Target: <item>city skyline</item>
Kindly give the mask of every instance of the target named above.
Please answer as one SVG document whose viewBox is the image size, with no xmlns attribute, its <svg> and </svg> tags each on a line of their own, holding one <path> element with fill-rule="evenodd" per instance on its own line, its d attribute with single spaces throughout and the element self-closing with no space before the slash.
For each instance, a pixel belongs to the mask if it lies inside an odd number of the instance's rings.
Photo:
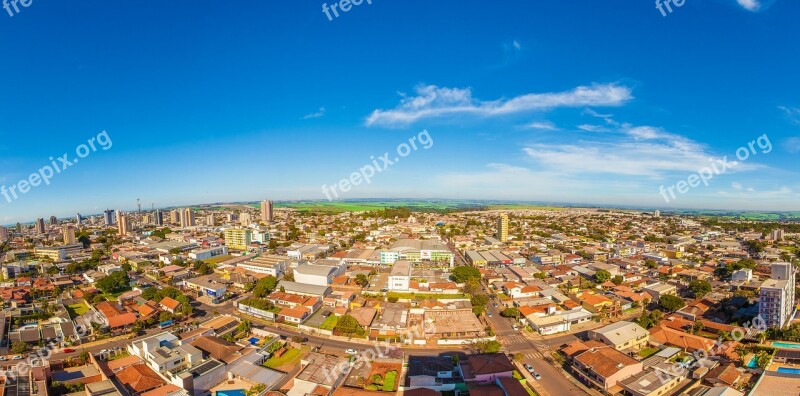
<svg viewBox="0 0 800 396">
<path fill-rule="evenodd" d="M 369 4 L 329 19 L 318 4 L 251 4 L 246 8 L 164 4 L 154 13 L 129 3 L 34 4 L 0 23 L 0 34 L 27 39 L 6 41 L 8 58 L 21 60 L 2 67 L 9 78 L 0 97 L 0 133 L 5 139 L 0 185 L 12 186 L 48 164 L 105 131 L 108 145 L 99 146 L 41 185 L 14 199 L 0 197 L 0 223 L 29 222 L 53 212 L 61 218 L 111 208 L 133 209 L 136 197 L 163 208 L 218 202 L 308 200 L 327 200 L 323 187 L 337 184 L 426 130 L 432 145 L 409 151 L 408 156 L 334 198 L 342 200 L 365 198 L 425 198 L 559 202 L 675 209 L 800 210 L 800 182 L 795 165 L 800 146 L 800 79 L 795 77 L 800 57 L 781 43 L 799 33 L 792 17 L 800 8 L 795 2 L 720 1 L 687 3 L 663 15 L 653 3 L 645 2 L 619 9 L 586 0 L 573 5 L 517 1 L 494 5 L 463 4 L 458 8 L 420 2 Z M 739 149 L 750 149 L 746 161 L 682 193 L 681 183 L 716 161 L 735 158 Z M 176 32 L 173 21 L 187 18 L 208 21 L 209 26 L 190 24 Z M 404 22 L 412 18 L 425 28 L 408 29 Z M 31 145 L 31 136 L 44 137 Z"/>
</svg>

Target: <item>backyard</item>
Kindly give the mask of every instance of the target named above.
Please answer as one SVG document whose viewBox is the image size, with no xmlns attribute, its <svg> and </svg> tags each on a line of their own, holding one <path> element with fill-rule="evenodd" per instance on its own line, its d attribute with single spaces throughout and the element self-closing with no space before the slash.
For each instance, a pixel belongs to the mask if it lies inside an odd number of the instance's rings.
<svg viewBox="0 0 800 396">
<path fill-rule="evenodd" d="M 79 316 L 81 316 L 88 312 L 89 308 L 83 301 L 78 303 L 72 304 L 67 306 L 67 310 L 71 318 L 73 319 Z"/>
</svg>

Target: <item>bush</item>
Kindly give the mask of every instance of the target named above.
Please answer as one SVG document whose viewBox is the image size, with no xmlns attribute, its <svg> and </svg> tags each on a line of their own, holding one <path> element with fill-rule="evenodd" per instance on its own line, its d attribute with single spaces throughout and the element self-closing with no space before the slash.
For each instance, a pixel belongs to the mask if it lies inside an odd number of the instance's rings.
<svg viewBox="0 0 800 396">
<path fill-rule="evenodd" d="M 390 371 L 386 373 L 382 391 L 391 392 L 395 391 L 398 373 L 395 371 Z"/>
</svg>

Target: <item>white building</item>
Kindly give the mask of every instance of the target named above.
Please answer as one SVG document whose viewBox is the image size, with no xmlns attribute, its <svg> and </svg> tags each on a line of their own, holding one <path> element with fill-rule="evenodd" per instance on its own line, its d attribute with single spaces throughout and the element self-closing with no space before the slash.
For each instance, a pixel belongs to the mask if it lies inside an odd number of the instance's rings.
<svg viewBox="0 0 800 396">
<path fill-rule="evenodd" d="M 228 250 L 227 246 L 219 246 L 205 249 L 196 249 L 189 253 L 189 257 L 194 260 L 204 260 L 219 256 L 224 256 L 228 254 Z"/>
<path fill-rule="evenodd" d="M 404 260 L 397 260 L 393 266 L 388 281 L 388 289 L 391 291 L 407 292 L 410 287 L 411 272 L 412 264 L 410 261 Z"/>
<path fill-rule="evenodd" d="M 731 279 L 733 281 L 743 281 L 747 282 L 752 280 L 752 269 L 746 268 L 732 272 Z"/>
<path fill-rule="evenodd" d="M 760 289 L 759 310 L 759 314 L 764 320 L 768 327 L 777 327 L 782 328 L 793 318 L 795 310 L 795 274 L 794 269 L 790 263 L 774 263 L 771 268 L 772 270 L 771 278 L 765 281 Z"/>
<path fill-rule="evenodd" d="M 294 269 L 294 280 L 298 283 L 321 286 L 327 286 L 332 284 L 333 278 L 340 275 L 344 272 L 343 267 L 308 264 L 301 264 Z"/>
</svg>

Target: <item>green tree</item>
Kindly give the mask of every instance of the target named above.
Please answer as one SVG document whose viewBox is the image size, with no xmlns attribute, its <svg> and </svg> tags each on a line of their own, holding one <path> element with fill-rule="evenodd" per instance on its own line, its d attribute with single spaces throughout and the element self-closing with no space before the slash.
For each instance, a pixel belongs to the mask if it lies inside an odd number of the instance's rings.
<svg viewBox="0 0 800 396">
<path fill-rule="evenodd" d="M 369 283 L 369 279 L 366 274 L 360 273 L 356 275 L 355 283 L 362 287 L 366 287 Z"/>
<path fill-rule="evenodd" d="M 502 346 L 499 342 L 495 341 L 481 341 L 473 343 L 472 346 L 478 353 L 495 353 L 499 352 Z"/>
<path fill-rule="evenodd" d="M 95 284 L 100 290 L 106 293 L 112 293 L 123 290 L 129 287 L 130 279 L 126 271 L 115 271 L 99 280 Z"/>
<path fill-rule="evenodd" d="M 340 317 L 334 329 L 342 334 L 349 335 L 354 335 L 352 334 L 360 335 L 364 335 L 364 330 L 359 324 L 356 319 L 349 315 L 345 314 Z"/>
<path fill-rule="evenodd" d="M 17 354 L 21 354 L 25 353 L 28 349 L 28 344 L 24 342 L 20 341 L 18 341 L 13 343 L 11 348 L 12 352 Z"/>
<path fill-rule="evenodd" d="M 451 275 L 452 280 L 457 283 L 464 283 L 471 279 L 480 280 L 481 276 L 480 272 L 477 268 L 469 266 L 459 266 L 454 269 Z"/>
<path fill-rule="evenodd" d="M 606 270 L 599 270 L 594 274 L 594 278 L 595 282 L 599 283 L 603 283 L 611 279 L 611 274 Z"/>
<path fill-rule="evenodd" d="M 620 275 L 617 275 L 612 278 L 612 282 L 616 285 L 621 285 L 624 281 L 624 277 Z"/>
<path fill-rule="evenodd" d="M 518 308 L 514 307 L 510 307 L 505 309 L 499 314 L 504 317 L 508 317 L 512 318 L 519 319 L 521 315 L 521 313 Z"/>
<path fill-rule="evenodd" d="M 263 298 L 269 295 L 276 289 L 279 282 L 277 278 L 273 276 L 266 276 L 258 281 L 252 291 L 254 297 L 259 298 Z"/>
<path fill-rule="evenodd" d="M 700 298 L 704 296 L 712 291 L 712 285 L 708 281 L 702 280 L 694 280 L 688 285 L 688 289 L 691 291 L 692 295 L 696 298 Z"/>
<path fill-rule="evenodd" d="M 686 305 L 684 300 L 678 297 L 670 295 L 666 295 L 661 297 L 660 298 L 658 304 L 661 308 L 668 312 L 674 312 L 682 308 Z"/>
</svg>

